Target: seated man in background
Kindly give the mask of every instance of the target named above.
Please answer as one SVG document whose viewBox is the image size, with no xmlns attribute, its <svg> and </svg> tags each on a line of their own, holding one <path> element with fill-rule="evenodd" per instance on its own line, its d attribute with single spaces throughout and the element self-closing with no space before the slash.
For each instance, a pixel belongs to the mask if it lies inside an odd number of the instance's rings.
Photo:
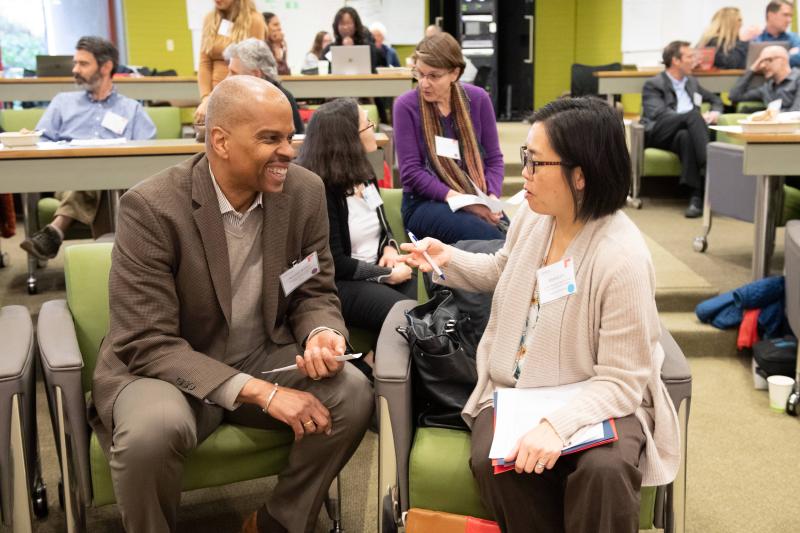
<svg viewBox="0 0 800 533">
<path fill-rule="evenodd" d="M 175 531 L 185 458 L 224 421 L 257 428 L 293 430 L 295 441 L 268 503 L 250 516 L 243 531 L 282 532 L 313 531 L 323 500 L 334 477 L 353 454 L 365 433 L 373 408 L 372 388 L 359 370 L 334 359 L 345 350 L 344 325 L 334 283 L 333 262 L 329 247 L 325 188 L 319 176 L 291 163 L 293 127 L 290 104 L 276 86 L 253 76 L 235 76 L 218 83 L 207 102 L 205 151 L 136 185 L 121 198 L 109 283 L 110 321 L 93 376 L 90 421 L 110 462 L 115 493 L 126 531 L 156 533 Z M 296 362 L 299 369 L 270 375 L 271 382 L 253 376 Z"/>
<path fill-rule="evenodd" d="M 690 75 L 695 64 L 695 58 L 689 43 L 684 41 L 674 41 L 665 47 L 662 55 L 665 71 L 646 81 L 643 88 L 642 101 L 642 122 L 645 129 L 645 146 L 671 151 L 677 154 L 681 163 L 681 174 L 680 183 L 690 188 L 690 203 L 684 214 L 688 218 L 696 218 L 702 215 L 704 180 L 706 160 L 706 147 L 709 140 L 709 124 L 715 124 L 724 106 L 719 96 L 704 89 L 695 78 Z M 710 111 L 701 114 L 700 105 L 708 101 L 711 105 Z"/>
<path fill-rule="evenodd" d="M 789 62 L 789 54 L 785 48 L 776 45 L 764 48 L 756 61 L 737 82 L 730 92 L 730 98 L 733 102 L 746 101 L 762 101 L 766 107 L 770 102 L 778 99 L 782 100 L 781 111 L 800 111 L 800 69 L 791 69 Z M 766 82 L 759 87 L 748 89 L 752 78 L 759 73 L 765 77 Z"/>
<path fill-rule="evenodd" d="M 42 131 L 44 138 L 53 141 L 124 138 L 128 140 L 143 140 L 155 138 L 156 128 L 140 103 L 118 93 L 114 87 L 112 77 L 118 66 L 119 54 L 113 43 L 99 37 L 85 36 L 77 42 L 73 62 L 73 74 L 76 84 L 83 90 L 56 94 L 35 128 Z M 58 252 L 65 233 L 75 220 L 91 226 L 95 223 L 102 196 L 101 191 L 66 191 L 60 194 L 61 203 L 51 224 L 25 239 L 20 245 L 24 250 L 42 260 L 53 258 Z"/>
<path fill-rule="evenodd" d="M 800 67 L 800 36 L 796 33 L 788 31 L 791 25 L 793 14 L 793 6 L 792 2 L 785 0 L 771 0 L 766 7 L 766 24 L 762 33 L 753 39 L 754 42 L 789 42 L 790 65 L 793 67 Z"/>
<path fill-rule="evenodd" d="M 294 97 L 279 81 L 277 63 L 270 48 L 264 41 L 254 38 L 250 38 L 243 41 L 229 45 L 223 52 L 223 57 L 228 63 L 228 76 L 243 75 L 249 75 L 265 79 L 280 89 L 291 104 L 295 134 L 302 134 L 304 130 L 304 125 L 298 110 L 298 106 Z"/>
</svg>

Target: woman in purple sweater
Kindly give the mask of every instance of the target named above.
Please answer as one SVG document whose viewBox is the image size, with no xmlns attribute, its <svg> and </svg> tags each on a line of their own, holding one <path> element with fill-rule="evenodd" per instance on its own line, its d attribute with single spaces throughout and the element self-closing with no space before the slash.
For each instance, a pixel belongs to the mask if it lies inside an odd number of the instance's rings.
<svg viewBox="0 0 800 533">
<path fill-rule="evenodd" d="M 446 201 L 461 194 L 476 194 L 476 188 L 495 199 L 501 194 L 504 165 L 498 139 L 494 110 L 489 96 L 483 89 L 458 81 L 464 70 L 465 64 L 459 44 L 450 34 L 442 33 L 426 38 L 418 44 L 414 55 L 415 65 L 414 74 L 419 83 L 417 88 L 396 98 L 393 115 L 396 147 L 403 186 L 402 214 L 405 228 L 421 238 L 428 236 L 450 243 L 465 239 L 504 239 L 507 220 L 502 212 L 492 212 L 486 205 L 472 204 L 453 212 Z"/>
</svg>

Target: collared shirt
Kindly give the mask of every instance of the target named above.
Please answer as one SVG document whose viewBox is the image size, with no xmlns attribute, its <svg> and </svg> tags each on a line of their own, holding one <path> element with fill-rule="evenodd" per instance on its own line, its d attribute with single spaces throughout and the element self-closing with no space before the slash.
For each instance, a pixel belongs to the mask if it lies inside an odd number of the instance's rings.
<svg viewBox="0 0 800 533">
<path fill-rule="evenodd" d="M 253 202 L 245 213 L 240 213 L 235 209 L 222 191 L 218 184 L 215 176 L 209 164 L 209 172 L 211 175 L 212 181 L 217 197 L 224 224 L 229 224 L 238 228 L 242 226 L 252 211 L 258 207 L 262 207 L 262 192 L 258 192 Z"/>
<path fill-rule="evenodd" d="M 677 98 L 677 103 L 676 112 L 680 114 L 686 113 L 692 110 L 694 106 L 691 95 L 689 95 L 686 89 L 686 85 L 688 77 L 684 76 L 682 80 L 678 81 L 667 72 L 665 73 L 671 82 Z"/>
<path fill-rule="evenodd" d="M 753 39 L 753 42 L 773 42 L 784 41 L 789 43 L 789 48 L 792 49 L 800 47 L 800 37 L 797 33 L 785 31 L 776 36 L 772 35 L 765 29 L 762 33 Z M 790 55 L 790 65 L 793 67 L 800 67 L 800 52 Z"/>
<path fill-rule="evenodd" d="M 154 138 L 156 134 L 156 127 L 139 102 L 119 94 L 114 88 L 105 100 L 93 100 L 89 91 L 79 91 L 59 93 L 52 100 L 37 125 L 36 130 L 43 130 L 43 137 L 52 141 L 79 139 L 108 139 L 124 137 L 129 140 L 145 140 Z M 116 132 L 103 125 L 104 119 L 109 111 L 128 121 L 121 132 Z"/>
<path fill-rule="evenodd" d="M 756 100 L 761 101 L 766 105 L 778 98 L 782 101 L 781 112 L 794 111 L 800 111 L 800 69 L 794 68 L 784 80 L 776 84 L 773 78 L 755 88 L 747 89 L 754 74 L 751 70 L 747 72 L 730 91 L 730 97 L 734 102 Z"/>
</svg>

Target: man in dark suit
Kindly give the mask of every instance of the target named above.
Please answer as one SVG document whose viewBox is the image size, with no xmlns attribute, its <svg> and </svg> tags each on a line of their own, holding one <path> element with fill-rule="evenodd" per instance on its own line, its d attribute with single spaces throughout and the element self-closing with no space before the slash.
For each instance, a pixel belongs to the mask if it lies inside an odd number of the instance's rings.
<svg viewBox="0 0 800 533">
<path fill-rule="evenodd" d="M 288 462 L 268 503 L 246 521 L 247 531 L 312 531 L 330 483 L 358 446 L 368 425 L 373 403 L 371 387 L 361 372 L 334 359 L 345 350 L 345 330 L 335 290 L 333 264 L 329 249 L 325 190 L 319 177 L 291 163 L 293 126 L 290 104 L 280 90 L 265 80 L 241 75 L 221 82 L 210 96 L 207 111 L 206 151 L 144 181 L 122 196 L 109 283 L 110 329 L 101 347 L 93 382 L 90 420 L 109 459 L 116 496 L 127 532 L 175 531 L 184 458 L 223 421 L 263 428 L 291 428 L 296 437 Z M 260 372 L 297 362 L 300 370 L 274 374 L 274 383 L 259 379 Z M 299 285 L 284 287 L 280 278 L 289 271 Z M 296 263 L 313 265 L 301 272 L 292 266 Z"/>
<path fill-rule="evenodd" d="M 723 108 L 720 97 L 704 89 L 695 78 L 690 75 L 695 64 L 694 54 L 688 42 L 674 41 L 665 47 L 662 55 L 665 71 L 645 82 L 642 97 L 642 122 L 645 128 L 645 146 L 668 150 L 678 154 L 682 169 L 680 182 L 690 188 L 690 203 L 684 214 L 689 218 L 695 218 L 702 215 L 703 194 L 706 159 L 706 147 L 709 140 L 708 124 L 714 124 Z M 700 107 L 703 102 L 710 102 L 711 111 L 702 113 Z"/>
</svg>

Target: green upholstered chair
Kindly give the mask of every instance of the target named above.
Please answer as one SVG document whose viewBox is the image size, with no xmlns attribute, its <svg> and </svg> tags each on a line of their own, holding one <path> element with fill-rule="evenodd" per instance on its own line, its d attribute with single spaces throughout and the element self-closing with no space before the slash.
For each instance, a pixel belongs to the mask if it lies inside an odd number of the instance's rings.
<svg viewBox="0 0 800 533">
<path fill-rule="evenodd" d="M 86 400 L 91 394 L 91 381 L 100 344 L 108 329 L 109 313 L 108 279 L 111 263 L 112 243 L 73 244 L 65 249 L 66 300 L 53 300 L 45 303 L 39 313 L 37 333 L 44 377 L 61 470 L 60 493 L 62 490 L 68 531 L 85 531 L 85 509 L 115 503 L 109 467 L 95 434 L 91 431 L 86 418 Z M 275 475 L 285 466 L 294 436 L 290 430 L 263 430 L 223 423 L 187 458 L 182 490 L 204 488 Z M 334 515 L 334 529 L 339 532 L 340 501 L 338 497 L 329 499 L 330 505 L 326 505 Z M 331 487 L 338 494 L 338 479 Z"/>
<path fill-rule="evenodd" d="M 182 128 L 181 119 L 181 109 L 176 107 L 144 107 L 145 111 L 154 123 L 156 127 L 156 139 L 174 139 L 181 138 L 181 132 Z"/>
<path fill-rule="evenodd" d="M 396 331 L 396 327 L 405 324 L 404 313 L 409 305 L 400 301 L 391 311 L 382 328 L 376 352 L 375 385 L 379 423 L 379 511 L 377 532 L 396 531 L 403 513 L 413 507 L 492 519 L 481 503 L 477 486 L 468 465 L 470 453 L 470 434 L 465 431 L 436 428 L 413 428 L 411 407 L 412 383 L 408 343 Z M 691 373 L 683 354 L 663 325 L 661 343 L 666 355 L 661 374 L 680 417 L 682 463 L 676 480 L 668 486 L 644 488 L 641 493 L 639 529 L 663 528 L 667 533 L 674 531 L 675 524 L 683 525 L 685 509 L 686 453 L 686 434 L 691 394 Z"/>
<path fill-rule="evenodd" d="M 736 103 L 736 113 L 748 114 L 766 109 L 766 107 L 762 102 L 758 101 L 744 101 Z"/>
<path fill-rule="evenodd" d="M 30 108 L 26 109 L 4 109 L 0 110 L 0 127 L 6 131 L 18 131 L 24 128 L 30 130 L 35 130 L 37 124 L 44 113 L 45 108 Z"/>
</svg>

